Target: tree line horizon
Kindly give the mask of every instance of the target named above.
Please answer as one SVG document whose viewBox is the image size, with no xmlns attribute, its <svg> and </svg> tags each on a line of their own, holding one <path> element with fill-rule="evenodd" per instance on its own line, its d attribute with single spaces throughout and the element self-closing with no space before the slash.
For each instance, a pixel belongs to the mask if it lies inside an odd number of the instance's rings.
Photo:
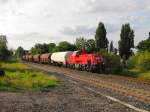
<svg viewBox="0 0 150 112">
<path fill-rule="evenodd" d="M 134 43 L 134 39 L 135 35 L 134 36 L 134 31 L 131 27 L 129 23 L 126 23 L 122 25 L 120 36 L 120 40 L 118 42 L 118 48 L 115 48 L 113 44 L 113 41 L 109 41 L 107 37 L 107 32 L 105 26 L 103 22 L 99 22 L 97 29 L 96 28 L 95 38 L 87 39 L 86 38 L 81 36 L 82 37 L 77 38 L 74 44 L 69 43 L 71 42 L 66 41 L 62 41 L 58 43 L 58 45 L 54 44 L 56 43 L 52 43 L 46 44 L 47 43 L 42 44 L 36 43 L 30 50 L 32 54 L 37 54 L 57 52 L 61 51 L 65 51 L 70 50 L 68 51 L 80 50 L 84 48 L 89 53 L 93 53 L 105 50 L 116 54 L 119 52 L 120 57 L 126 60 L 133 54 L 132 48 L 134 48 L 140 49 L 137 45 L 135 48 Z"/>
<path fill-rule="evenodd" d="M 104 51 L 110 52 L 115 54 L 119 53 L 120 57 L 123 59 L 127 60 L 133 53 L 132 48 L 134 48 L 138 49 L 139 50 L 148 49 L 149 51 L 149 43 L 146 41 L 150 39 L 150 35 L 148 38 L 148 39 L 142 41 L 135 47 L 134 44 L 134 40 L 135 34 L 134 36 L 134 31 L 131 27 L 129 23 L 126 23 L 122 25 L 120 36 L 120 40 L 118 42 L 118 48 L 115 48 L 113 44 L 113 41 L 109 41 L 107 37 L 107 32 L 105 26 L 103 22 L 99 22 L 97 29 L 96 28 L 95 38 L 87 39 L 84 37 L 82 37 L 76 38 L 76 40 L 74 44 L 69 43 L 71 42 L 66 41 L 62 41 L 57 45 L 54 43 L 50 43 L 48 44 L 44 43 L 42 44 L 38 43 L 33 46 L 30 50 L 31 54 L 36 54 L 49 53 L 63 51 L 69 51 L 80 50 L 84 48 L 89 53 L 95 53 L 106 50 Z M 1 52 L 4 52 L 4 50 L 6 55 L 6 48 L 8 51 L 7 44 L 7 37 L 5 36 L 0 36 L 0 57 L 3 57 Z M 16 54 L 18 54 L 20 58 L 24 53 L 24 48 L 20 46 L 19 46 L 16 51 Z M 4 44 L 1 44 L 2 43 Z"/>
</svg>

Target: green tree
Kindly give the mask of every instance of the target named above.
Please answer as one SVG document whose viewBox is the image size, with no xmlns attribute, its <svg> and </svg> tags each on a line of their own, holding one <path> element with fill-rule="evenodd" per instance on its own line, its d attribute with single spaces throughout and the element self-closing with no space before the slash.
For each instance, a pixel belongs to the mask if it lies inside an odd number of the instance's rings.
<svg viewBox="0 0 150 112">
<path fill-rule="evenodd" d="M 140 51 L 146 51 L 146 50 L 150 52 L 150 34 L 148 38 L 148 39 L 142 41 L 138 43 L 138 44 L 136 48 Z"/>
<path fill-rule="evenodd" d="M 116 48 L 114 48 L 114 54 L 117 55 L 118 51 L 118 49 Z"/>
<path fill-rule="evenodd" d="M 120 56 L 119 56 L 114 53 L 110 53 L 105 49 L 101 49 L 98 53 L 103 56 L 105 65 L 105 73 L 114 73 L 118 74 L 122 72 L 123 68 L 122 63 L 120 61 Z"/>
<path fill-rule="evenodd" d="M 40 43 L 36 44 L 35 45 L 35 46 L 31 48 L 31 53 L 34 54 L 41 54 L 42 52 L 42 44 L 38 44 Z"/>
<path fill-rule="evenodd" d="M 55 49 L 54 47 L 53 52 L 59 52 L 60 51 L 59 46 L 55 46 Z"/>
<path fill-rule="evenodd" d="M 49 51 L 49 44 L 44 44 L 46 43 L 42 44 L 38 44 L 40 43 L 36 44 L 35 45 L 35 46 L 31 48 L 31 53 L 33 54 L 37 54 L 48 53 Z"/>
<path fill-rule="evenodd" d="M 110 53 L 111 52 L 115 52 L 114 51 L 113 41 L 111 41 L 109 48 Z"/>
<path fill-rule="evenodd" d="M 54 49 L 56 46 L 56 44 L 54 43 L 50 43 L 48 44 L 49 48 L 49 53 L 52 53 Z"/>
<path fill-rule="evenodd" d="M 79 50 L 83 50 L 84 49 L 89 53 L 95 52 L 96 51 L 96 47 L 95 40 L 93 39 L 88 39 L 88 40 L 83 37 L 79 37 L 81 38 L 76 38 L 76 40 L 75 44 L 77 49 Z"/>
<path fill-rule="evenodd" d="M 63 41 L 59 43 L 58 46 L 59 51 L 74 51 L 76 49 L 75 45 L 72 44 L 66 41 Z"/>
<path fill-rule="evenodd" d="M 86 49 L 87 44 L 86 46 L 87 42 L 87 40 L 83 37 L 78 37 L 80 38 L 76 38 L 76 40 L 75 44 L 78 50 Z"/>
<path fill-rule="evenodd" d="M 10 55 L 9 51 L 7 47 L 7 37 L 4 35 L 0 35 L 0 60 L 4 60 L 8 59 Z"/>
<path fill-rule="evenodd" d="M 95 40 L 93 39 L 88 39 L 86 43 L 86 49 L 88 53 L 91 53 L 96 51 L 96 47 Z"/>
<path fill-rule="evenodd" d="M 125 60 L 126 60 L 131 56 L 132 52 L 131 48 L 134 48 L 134 31 L 130 28 L 130 24 L 126 24 L 122 25 L 122 27 L 120 37 L 120 41 L 118 42 L 119 44 L 119 53 L 121 57 Z"/>
<path fill-rule="evenodd" d="M 2 46 L 6 48 L 7 48 L 7 37 L 4 35 L 0 35 L 0 46 Z"/>
<path fill-rule="evenodd" d="M 42 43 L 42 48 L 41 49 L 42 53 L 48 53 L 49 51 L 49 45 L 44 43 L 43 45 Z"/>
<path fill-rule="evenodd" d="M 31 50 L 30 50 L 33 55 L 38 54 L 35 47 L 32 47 Z"/>
<path fill-rule="evenodd" d="M 20 45 L 17 49 L 15 55 L 16 53 L 17 58 L 21 58 L 24 54 L 24 50 Z"/>
<path fill-rule="evenodd" d="M 96 33 L 95 38 L 97 51 L 99 51 L 101 49 L 107 49 L 108 47 L 108 42 L 109 44 L 107 37 L 106 38 L 107 33 L 104 25 L 102 22 L 100 22 L 97 29 L 96 28 Z"/>
</svg>

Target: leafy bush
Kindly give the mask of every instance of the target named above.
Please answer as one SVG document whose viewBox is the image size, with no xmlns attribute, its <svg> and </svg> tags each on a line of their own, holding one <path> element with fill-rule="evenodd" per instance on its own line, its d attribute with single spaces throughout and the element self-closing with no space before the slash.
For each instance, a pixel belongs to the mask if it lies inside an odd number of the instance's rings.
<svg viewBox="0 0 150 112">
<path fill-rule="evenodd" d="M 117 74 L 122 72 L 123 68 L 123 66 L 120 60 L 121 60 L 120 56 L 110 53 L 109 54 L 106 50 L 102 50 L 101 49 L 100 54 L 102 54 L 105 60 L 105 69 L 106 67 L 105 72 L 108 73 L 117 73 Z"/>
<path fill-rule="evenodd" d="M 106 72 L 111 73 L 121 73 L 123 69 L 122 63 L 120 61 L 121 59 L 119 58 L 121 57 L 113 54 L 109 54 L 107 55 L 106 56 Z"/>
<path fill-rule="evenodd" d="M 128 62 L 128 67 L 131 68 L 138 68 L 144 71 L 146 71 L 150 70 L 150 52 L 146 51 L 142 52 L 140 52 L 136 54 L 136 55 L 131 57 Z"/>
<path fill-rule="evenodd" d="M 144 80 L 150 80 L 150 72 L 145 72 L 147 73 L 140 73 L 139 75 L 139 79 Z"/>
<path fill-rule="evenodd" d="M 135 67 L 135 65 L 137 65 L 138 56 L 132 56 L 132 58 L 131 56 L 127 62 L 127 65 L 128 69 L 131 69 Z"/>
</svg>

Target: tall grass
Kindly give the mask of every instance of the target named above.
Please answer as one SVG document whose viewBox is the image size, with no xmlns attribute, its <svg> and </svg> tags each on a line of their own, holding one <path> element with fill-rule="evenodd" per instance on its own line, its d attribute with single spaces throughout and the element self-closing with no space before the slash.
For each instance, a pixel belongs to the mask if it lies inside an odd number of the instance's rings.
<svg viewBox="0 0 150 112">
<path fill-rule="evenodd" d="M 41 72 L 30 69 L 25 65 L 20 63 L 1 63 L 1 67 L 5 70 L 6 74 L 4 77 L 0 77 L 0 90 L 40 90 L 44 88 L 55 86 L 57 86 L 59 83 L 57 79 L 53 76 L 49 76 L 48 74 Z"/>
</svg>

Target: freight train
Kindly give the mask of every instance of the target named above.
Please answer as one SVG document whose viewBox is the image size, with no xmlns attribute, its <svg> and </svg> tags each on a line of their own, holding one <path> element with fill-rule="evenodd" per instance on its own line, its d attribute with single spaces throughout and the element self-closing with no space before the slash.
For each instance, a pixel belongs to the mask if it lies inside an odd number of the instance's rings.
<svg viewBox="0 0 150 112">
<path fill-rule="evenodd" d="M 65 67 L 79 70 L 91 72 L 103 72 L 105 68 L 104 63 L 104 59 L 102 55 L 97 54 L 93 53 L 89 54 L 84 51 L 80 52 L 82 51 L 66 51 L 64 52 L 47 53 L 45 54 L 27 55 L 24 55 L 22 58 L 22 60 L 29 62 L 31 62 L 45 64 L 53 65 L 58 66 L 65 66 Z"/>
</svg>

